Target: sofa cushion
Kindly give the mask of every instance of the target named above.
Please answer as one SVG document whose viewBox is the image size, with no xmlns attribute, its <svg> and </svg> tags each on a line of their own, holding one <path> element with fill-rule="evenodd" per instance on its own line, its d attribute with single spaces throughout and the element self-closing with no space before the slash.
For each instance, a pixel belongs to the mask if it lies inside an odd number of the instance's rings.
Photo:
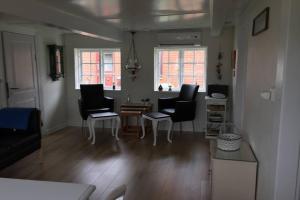
<svg viewBox="0 0 300 200">
<path fill-rule="evenodd" d="M 2 146 L 6 146 L 14 148 L 18 147 L 23 146 L 31 145 L 33 141 L 40 140 L 40 136 L 36 134 L 27 135 L 21 134 L 1 134 L 0 139 L 0 147 Z"/>
<path fill-rule="evenodd" d="M 23 130 L 27 130 L 29 125 L 30 119 L 32 112 L 36 110 L 35 108 L 4 108 L 0 110 L 0 128 L 6 128 Z"/>
</svg>

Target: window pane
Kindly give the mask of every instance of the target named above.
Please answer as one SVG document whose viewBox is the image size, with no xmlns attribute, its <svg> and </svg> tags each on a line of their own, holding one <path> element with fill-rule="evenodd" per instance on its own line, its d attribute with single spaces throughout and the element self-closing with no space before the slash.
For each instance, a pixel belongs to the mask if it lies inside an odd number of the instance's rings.
<svg viewBox="0 0 300 200">
<path fill-rule="evenodd" d="M 116 89 L 120 89 L 121 87 L 121 77 L 120 76 L 116 76 L 115 79 L 115 83 Z"/>
<path fill-rule="evenodd" d="M 99 52 L 91 52 L 91 63 L 99 63 L 100 61 L 99 56 Z"/>
<path fill-rule="evenodd" d="M 113 64 L 104 64 L 104 72 L 112 72 L 113 70 Z"/>
<path fill-rule="evenodd" d="M 113 63 L 112 53 L 104 53 L 104 61 L 103 59 L 104 63 Z"/>
<path fill-rule="evenodd" d="M 169 64 L 169 75 L 174 75 L 178 77 L 179 75 L 179 65 L 177 64 Z"/>
<path fill-rule="evenodd" d="M 195 84 L 194 79 L 194 77 L 192 76 L 184 76 L 184 78 L 183 82 L 186 84 Z"/>
<path fill-rule="evenodd" d="M 204 64 L 195 64 L 194 67 L 194 75 L 197 76 L 203 76 L 205 72 L 204 73 L 205 66 L 204 68 Z"/>
<path fill-rule="evenodd" d="M 193 63 L 194 61 L 194 51 L 189 51 L 185 50 L 184 53 L 184 61 L 182 62 L 187 63 Z"/>
<path fill-rule="evenodd" d="M 121 63 L 121 56 L 120 51 L 115 51 L 117 52 L 113 52 L 113 62 L 116 63 Z"/>
<path fill-rule="evenodd" d="M 169 51 L 169 63 L 179 63 L 179 51 Z"/>
<path fill-rule="evenodd" d="M 168 83 L 166 82 L 168 81 L 167 74 L 163 74 L 165 75 L 161 75 L 159 81 L 160 79 L 160 84 L 164 83 Z"/>
<path fill-rule="evenodd" d="M 179 80 L 178 76 L 169 76 L 168 81 L 169 81 L 169 85 L 173 86 L 172 87 L 172 90 L 178 89 L 179 87 Z"/>
<path fill-rule="evenodd" d="M 99 64 L 91 64 L 91 68 L 90 73 L 91 75 L 95 75 L 95 76 L 99 74 Z"/>
<path fill-rule="evenodd" d="M 83 64 L 82 67 L 82 73 L 81 71 L 82 75 L 90 75 L 90 64 Z"/>
<path fill-rule="evenodd" d="M 104 76 L 104 86 L 107 87 L 111 87 L 112 89 L 113 83 L 113 77 L 112 73 L 105 73 Z"/>
<path fill-rule="evenodd" d="M 121 65 L 119 62 L 118 64 L 114 64 L 114 75 L 117 76 L 121 76 Z"/>
<path fill-rule="evenodd" d="M 90 52 L 81 52 L 81 62 L 84 63 L 90 63 Z"/>
<path fill-rule="evenodd" d="M 193 74 L 193 64 L 184 64 L 183 67 L 183 72 L 184 74 L 182 75 L 186 76 L 188 75 L 192 76 Z"/>
<path fill-rule="evenodd" d="M 203 50 L 196 50 L 195 53 L 195 63 L 204 63 L 205 61 L 205 51 Z"/>
<path fill-rule="evenodd" d="M 167 63 L 169 62 L 168 58 L 169 58 L 168 54 L 169 56 L 168 51 L 160 51 L 160 62 L 163 63 Z"/>
<path fill-rule="evenodd" d="M 201 87 L 199 88 L 204 88 L 205 86 L 204 77 L 195 77 L 195 83 L 196 83 Z"/>
</svg>

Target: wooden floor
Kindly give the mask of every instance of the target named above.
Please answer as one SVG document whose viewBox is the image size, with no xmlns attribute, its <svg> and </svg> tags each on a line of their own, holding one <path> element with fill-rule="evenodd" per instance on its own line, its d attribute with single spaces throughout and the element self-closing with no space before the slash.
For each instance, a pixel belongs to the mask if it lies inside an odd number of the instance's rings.
<svg viewBox="0 0 300 200">
<path fill-rule="evenodd" d="M 207 200 L 209 195 L 208 176 L 209 154 L 209 144 L 198 134 L 175 134 L 173 138 L 173 144 L 167 143 L 166 134 L 160 133 L 157 146 L 152 147 L 152 135 L 147 135 L 145 139 L 141 140 L 131 137 L 121 137 L 120 141 L 116 142 L 111 136 L 109 131 L 97 130 L 97 139 L 95 145 L 91 145 L 88 141 L 82 134 L 80 128 L 70 127 L 44 138 L 42 142 L 43 144 L 43 155 L 41 160 L 38 151 L 28 156 L 0 172 L 0 177 L 41 180 L 70 182 L 94 184 L 97 188 L 91 199 L 103 199 L 113 189 L 122 184 L 126 184 L 128 188 L 125 199 L 130 200 L 158 200 L 162 199 L 167 200 Z"/>
</svg>

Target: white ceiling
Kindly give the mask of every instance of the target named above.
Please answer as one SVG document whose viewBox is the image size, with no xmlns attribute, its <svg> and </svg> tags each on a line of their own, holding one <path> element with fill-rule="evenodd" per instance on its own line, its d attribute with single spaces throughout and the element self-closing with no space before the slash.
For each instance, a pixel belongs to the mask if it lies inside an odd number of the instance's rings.
<svg viewBox="0 0 300 200">
<path fill-rule="evenodd" d="M 64 12 L 98 22 L 104 23 L 108 23 L 123 30 L 150 30 L 181 29 L 194 28 L 209 27 L 210 23 L 209 2 L 211 0 L 36 0 L 48 6 L 50 6 Z"/>
</svg>

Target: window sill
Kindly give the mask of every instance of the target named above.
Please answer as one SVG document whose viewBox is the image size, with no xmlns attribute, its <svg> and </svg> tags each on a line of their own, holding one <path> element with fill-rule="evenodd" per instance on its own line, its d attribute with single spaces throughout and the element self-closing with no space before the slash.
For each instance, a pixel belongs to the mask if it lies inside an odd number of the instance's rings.
<svg viewBox="0 0 300 200">
<path fill-rule="evenodd" d="M 104 91 L 113 92 L 113 91 L 118 92 L 122 91 L 120 90 L 122 89 L 114 89 L 116 90 L 109 89 L 105 89 L 104 87 Z M 76 91 L 80 91 L 80 88 L 75 88 Z"/>
<path fill-rule="evenodd" d="M 153 92 L 162 93 L 178 93 L 181 91 L 160 91 L 156 90 Z M 205 91 L 198 91 L 198 93 L 203 93 L 203 94 L 207 92 Z"/>
</svg>

